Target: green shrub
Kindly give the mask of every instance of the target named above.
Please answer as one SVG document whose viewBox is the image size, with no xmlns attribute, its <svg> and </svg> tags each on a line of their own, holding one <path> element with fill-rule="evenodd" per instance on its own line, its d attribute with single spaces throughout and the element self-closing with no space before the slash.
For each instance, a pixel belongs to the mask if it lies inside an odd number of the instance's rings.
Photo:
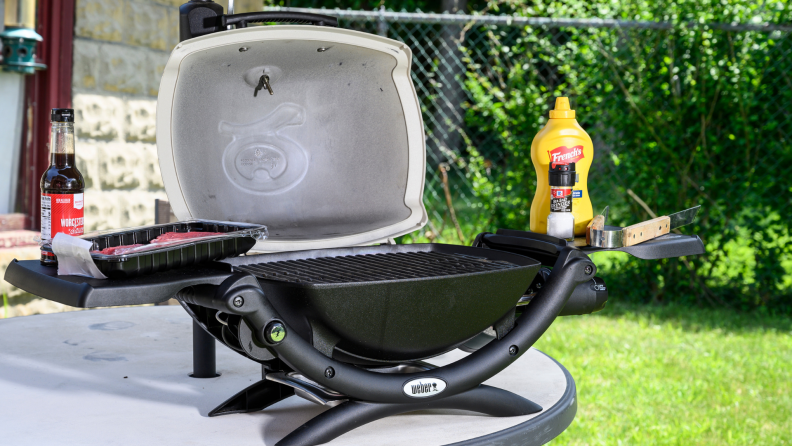
<svg viewBox="0 0 792 446">
<path fill-rule="evenodd" d="M 672 29 L 565 27 L 558 28 L 528 27 L 515 33 L 483 27 L 473 31 L 485 34 L 487 61 L 475 60 L 471 46 L 466 85 L 473 99 L 467 106 L 467 126 L 494 135 L 505 156 L 485 171 L 493 162 L 480 154 L 486 149 L 471 145 L 462 162 L 485 211 L 478 220 L 493 219 L 488 227 L 526 228 L 536 180 L 530 158 L 531 140 L 546 121 L 547 112 L 555 96 L 570 96 L 580 122 L 595 141 L 595 158 L 589 184 L 595 211 L 610 204 L 612 223 L 626 225 L 649 218 L 649 214 L 628 191 L 641 198 L 659 216 L 701 204 L 698 221 L 682 231 L 699 234 L 707 246 L 707 255 L 658 261 L 616 259 L 607 275 L 616 297 L 636 301 L 690 301 L 791 313 L 792 265 L 791 231 L 792 127 L 792 37 L 787 32 L 723 29 L 714 24 L 743 23 L 790 23 L 787 2 L 642 2 L 638 4 L 540 1 L 528 3 L 517 2 L 500 11 L 519 15 L 586 18 L 590 17 L 672 22 Z"/>
</svg>

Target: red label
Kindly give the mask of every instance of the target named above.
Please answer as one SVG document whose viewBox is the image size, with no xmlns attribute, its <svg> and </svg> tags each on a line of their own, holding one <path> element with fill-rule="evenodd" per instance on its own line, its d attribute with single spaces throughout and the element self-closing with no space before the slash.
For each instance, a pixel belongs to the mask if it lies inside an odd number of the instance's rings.
<svg viewBox="0 0 792 446">
<path fill-rule="evenodd" d="M 551 188 L 551 197 L 554 198 L 563 198 L 571 195 L 572 193 L 572 189 L 570 188 Z"/>
<path fill-rule="evenodd" d="M 575 163 L 584 158 L 582 144 L 577 146 L 570 147 L 562 146 L 558 147 L 550 151 L 548 151 L 551 167 L 555 168 L 556 164 L 564 164 Z"/>
<path fill-rule="evenodd" d="M 41 199 L 41 236 L 42 240 L 49 240 L 59 233 L 75 236 L 83 235 L 84 231 L 84 194 L 42 194 Z"/>
</svg>

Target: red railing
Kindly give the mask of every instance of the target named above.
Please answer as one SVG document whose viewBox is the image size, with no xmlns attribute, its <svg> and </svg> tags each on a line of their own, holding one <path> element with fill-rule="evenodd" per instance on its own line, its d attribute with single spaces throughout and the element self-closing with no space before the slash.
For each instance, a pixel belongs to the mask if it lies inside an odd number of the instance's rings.
<svg viewBox="0 0 792 446">
<path fill-rule="evenodd" d="M 26 227 L 33 229 L 40 229 L 40 177 L 48 165 L 48 154 L 50 110 L 57 107 L 70 108 L 72 99 L 72 57 L 75 11 L 75 0 L 38 0 L 37 32 L 44 38 L 37 48 L 38 60 L 47 65 L 47 69 L 27 77 L 23 123 L 22 146 L 16 209 L 26 215 Z"/>
</svg>

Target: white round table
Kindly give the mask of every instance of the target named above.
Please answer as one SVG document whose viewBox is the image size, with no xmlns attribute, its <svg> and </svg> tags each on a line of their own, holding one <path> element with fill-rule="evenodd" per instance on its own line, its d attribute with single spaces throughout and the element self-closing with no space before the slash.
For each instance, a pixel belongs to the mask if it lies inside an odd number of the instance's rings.
<svg viewBox="0 0 792 446">
<path fill-rule="evenodd" d="M 326 408 L 292 396 L 260 412 L 208 418 L 207 413 L 221 402 L 261 378 L 261 366 L 220 345 L 217 350 L 218 378 L 202 379 L 190 378 L 192 359 L 192 320 L 179 305 L 109 309 L 23 317 L 0 320 L 0 443 L 8 445 L 272 445 Z M 443 410 L 423 411 L 389 417 L 367 424 L 335 439 L 328 445 L 436 445 L 459 444 L 540 445 L 559 435 L 573 421 L 577 407 L 574 381 L 567 371 L 550 357 L 533 348 L 508 368 L 485 383 L 526 397 L 543 407 L 543 411 L 533 415 L 504 418 L 490 417 L 463 411 Z M 437 365 L 451 363 L 467 354 L 457 350 L 427 361 Z"/>
</svg>

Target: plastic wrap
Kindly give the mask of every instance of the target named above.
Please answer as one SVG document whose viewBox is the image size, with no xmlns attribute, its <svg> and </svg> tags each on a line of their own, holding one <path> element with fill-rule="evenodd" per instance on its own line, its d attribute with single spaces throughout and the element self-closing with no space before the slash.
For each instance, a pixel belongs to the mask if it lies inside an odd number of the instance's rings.
<svg viewBox="0 0 792 446">
<path fill-rule="evenodd" d="M 102 279 L 108 278 L 98 269 L 93 260 L 89 251 L 92 245 L 90 241 L 62 233 L 58 233 L 52 240 L 52 249 L 58 258 L 58 275 L 74 275 Z"/>
</svg>

